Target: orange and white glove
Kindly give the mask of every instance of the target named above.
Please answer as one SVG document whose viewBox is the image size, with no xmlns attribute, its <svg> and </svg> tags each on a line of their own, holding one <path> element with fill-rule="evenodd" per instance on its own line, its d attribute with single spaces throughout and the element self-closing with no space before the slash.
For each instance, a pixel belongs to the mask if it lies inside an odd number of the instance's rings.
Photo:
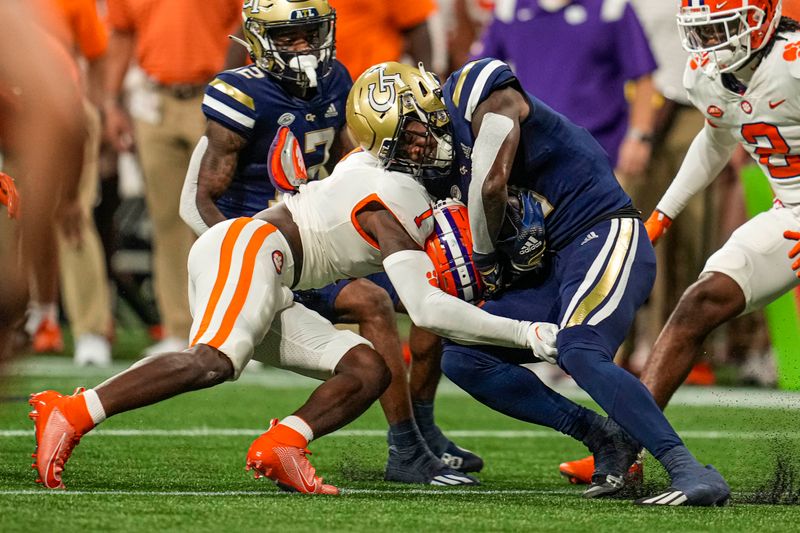
<svg viewBox="0 0 800 533">
<path fill-rule="evenodd" d="M 655 209 L 653 212 L 645 223 L 645 227 L 648 237 L 654 246 L 671 225 L 673 220 L 663 213 Z"/>
<path fill-rule="evenodd" d="M 800 279 L 800 257 L 797 256 L 800 255 L 800 231 L 787 230 L 783 233 L 784 238 L 791 240 L 797 241 L 793 248 L 789 251 L 788 256 L 791 259 L 795 259 L 791 265 L 792 269 L 796 272 L 796 274 Z"/>
<path fill-rule="evenodd" d="M 2 172 L 0 172 L 0 204 L 1 204 L 6 206 L 9 218 L 13 219 L 17 218 L 19 210 L 19 197 L 13 178 Z"/>
<path fill-rule="evenodd" d="M 300 185 L 307 183 L 308 177 L 302 151 L 298 142 L 289 128 L 285 126 L 281 126 L 271 144 L 268 156 L 268 174 L 271 182 L 276 189 L 282 192 L 289 193 L 296 192 Z"/>
</svg>

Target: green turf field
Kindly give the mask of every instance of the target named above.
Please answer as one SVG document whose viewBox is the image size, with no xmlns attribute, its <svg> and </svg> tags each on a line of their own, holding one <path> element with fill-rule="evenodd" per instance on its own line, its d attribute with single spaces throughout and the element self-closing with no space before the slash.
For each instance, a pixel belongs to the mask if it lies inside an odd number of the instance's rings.
<svg viewBox="0 0 800 533">
<path fill-rule="evenodd" d="M 689 390 L 667 412 L 694 452 L 726 475 L 734 492 L 733 504 L 724 509 L 636 508 L 629 500 L 587 501 L 580 498 L 580 488 L 566 484 L 556 472 L 559 461 L 584 456 L 581 445 L 551 431 L 510 420 L 483 407 L 448 383 L 442 385 L 437 405 L 437 419 L 454 441 L 484 456 L 486 468 L 479 476 L 483 485 L 469 489 L 443 489 L 392 484 L 381 481 L 386 452 L 385 425 L 377 406 L 342 431 L 312 443 L 312 461 L 321 475 L 344 490 L 340 497 L 310 497 L 280 493 L 267 479 L 255 481 L 243 470 L 245 453 L 252 439 L 264 429 L 270 417 L 284 417 L 304 400 L 314 383 L 277 371 L 248 372 L 236 383 L 179 397 L 159 405 L 115 417 L 84 438 L 69 463 L 64 477 L 68 491 L 46 491 L 34 484 L 29 455 L 33 450 L 32 424 L 27 418 L 26 393 L 51 387 L 68 393 L 76 385 L 94 385 L 110 372 L 73 369 L 66 358 L 27 359 L 6 388 L 0 408 L 0 532 L 14 531 L 147 530 L 217 531 L 272 530 L 293 531 L 510 531 L 788 531 L 800 529 L 800 506 L 765 504 L 771 501 L 800 503 L 800 396 L 759 391 Z M 667 479 L 651 457 L 646 462 L 646 492 L 664 488 Z"/>
</svg>

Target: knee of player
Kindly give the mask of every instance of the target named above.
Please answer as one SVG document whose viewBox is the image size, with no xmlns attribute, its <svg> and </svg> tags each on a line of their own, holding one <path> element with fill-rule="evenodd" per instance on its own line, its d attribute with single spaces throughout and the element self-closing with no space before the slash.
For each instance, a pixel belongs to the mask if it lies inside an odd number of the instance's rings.
<svg viewBox="0 0 800 533">
<path fill-rule="evenodd" d="M 736 315 L 744 309 L 745 302 L 743 293 L 736 283 L 726 275 L 718 273 L 709 273 L 704 275 L 687 289 L 681 297 L 671 319 L 672 322 L 691 329 L 705 329 L 709 327 L 714 327 L 721 322 Z"/>
<path fill-rule="evenodd" d="M 443 348 L 441 363 L 442 372 L 452 381 L 458 385 L 463 387 L 468 385 L 474 379 L 480 379 L 481 369 L 487 367 L 482 362 L 478 352 L 472 349 L 462 346 L 454 344 L 449 344 Z"/>
<path fill-rule="evenodd" d="M 363 343 L 350 349 L 336 367 L 336 374 L 347 374 L 353 377 L 352 382 L 354 388 L 364 391 L 377 399 L 388 387 L 392 379 L 390 370 L 380 355 L 374 350 Z M 354 389 L 353 393 L 359 392 Z"/>
<path fill-rule="evenodd" d="M 358 284 L 357 288 L 358 292 L 358 298 L 350 305 L 351 311 L 359 323 L 368 322 L 392 323 L 396 320 L 393 301 L 386 290 L 379 286 L 369 282 L 359 283 L 354 281 Z"/>
<path fill-rule="evenodd" d="M 186 351 L 174 353 L 170 360 L 175 367 L 176 372 L 181 372 L 199 387 L 207 387 L 219 384 L 233 377 L 234 369 L 232 362 L 227 356 L 215 348 L 204 344 L 199 344 Z"/>
</svg>

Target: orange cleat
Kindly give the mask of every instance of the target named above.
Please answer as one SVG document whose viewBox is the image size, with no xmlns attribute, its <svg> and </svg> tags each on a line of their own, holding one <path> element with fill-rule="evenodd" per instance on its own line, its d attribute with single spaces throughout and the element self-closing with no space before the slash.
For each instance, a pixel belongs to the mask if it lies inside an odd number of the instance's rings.
<svg viewBox="0 0 800 533">
<path fill-rule="evenodd" d="M 33 336 L 32 347 L 35 353 L 52 352 L 61 352 L 64 348 L 61 329 L 58 323 L 48 319 L 43 319 L 39 324 L 35 333 Z"/>
<path fill-rule="evenodd" d="M 33 409 L 29 414 L 35 425 L 36 450 L 32 456 L 35 460 L 31 467 L 38 470 L 39 477 L 35 480 L 49 489 L 65 489 L 61 477 L 65 464 L 84 433 L 94 427 L 84 401 L 78 398 L 78 394 L 84 391 L 79 387 L 72 396 L 66 396 L 50 390 L 30 395 L 29 403 Z"/>
<path fill-rule="evenodd" d="M 714 371 L 711 365 L 706 362 L 699 362 L 693 366 L 685 381 L 685 384 L 699 386 L 712 386 L 716 383 L 716 379 Z"/>
<path fill-rule="evenodd" d="M 270 424 L 270 430 L 261 435 L 252 443 L 247 455 L 246 466 L 246 471 L 255 470 L 254 478 L 266 477 L 274 481 L 279 488 L 285 491 L 312 494 L 324 494 L 335 495 L 339 494 L 339 489 L 332 485 L 324 484 L 322 478 L 316 475 L 315 470 L 306 457 L 310 452 L 306 449 L 280 443 L 273 439 L 270 433 L 277 424 L 279 419 L 273 419 Z"/>
<path fill-rule="evenodd" d="M 571 484 L 591 484 L 595 467 L 594 462 L 594 457 L 590 455 L 587 457 L 574 461 L 561 463 L 559 466 L 559 471 L 562 476 L 566 477 Z M 626 483 L 641 483 L 643 478 L 643 465 L 642 454 L 640 454 L 636 461 L 630 468 L 626 477 Z"/>
</svg>

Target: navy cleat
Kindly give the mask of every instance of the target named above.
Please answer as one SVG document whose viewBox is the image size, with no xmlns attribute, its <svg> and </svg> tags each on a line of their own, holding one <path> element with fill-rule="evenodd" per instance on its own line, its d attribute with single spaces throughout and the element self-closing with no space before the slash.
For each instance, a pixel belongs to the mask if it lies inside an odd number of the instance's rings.
<svg viewBox="0 0 800 533">
<path fill-rule="evenodd" d="M 712 465 L 706 465 L 705 468 L 695 469 L 690 473 L 676 475 L 673 479 L 671 486 L 665 491 L 657 495 L 636 500 L 634 504 L 641 505 L 692 506 L 725 506 L 730 499 L 730 489 L 726 481 Z"/>
<path fill-rule="evenodd" d="M 480 472 L 484 466 L 484 462 L 481 457 L 469 450 L 460 447 L 448 439 L 446 448 L 440 456 L 442 462 L 451 468 L 460 472 Z"/>
<path fill-rule="evenodd" d="M 442 486 L 452 486 L 479 485 L 479 481 L 471 476 L 458 471 L 445 464 L 427 449 L 408 454 L 400 451 L 396 445 L 389 445 L 389 458 L 386 466 L 384 478 L 387 481 L 418 484 L 426 484 Z"/>
<path fill-rule="evenodd" d="M 589 499 L 611 496 L 622 490 L 627 483 L 641 482 L 640 478 L 629 478 L 629 468 L 640 458 L 641 446 L 611 419 L 603 419 L 602 425 L 588 435 L 584 441 L 593 453 L 595 466 L 591 484 L 583 493 L 583 497 Z"/>
</svg>

